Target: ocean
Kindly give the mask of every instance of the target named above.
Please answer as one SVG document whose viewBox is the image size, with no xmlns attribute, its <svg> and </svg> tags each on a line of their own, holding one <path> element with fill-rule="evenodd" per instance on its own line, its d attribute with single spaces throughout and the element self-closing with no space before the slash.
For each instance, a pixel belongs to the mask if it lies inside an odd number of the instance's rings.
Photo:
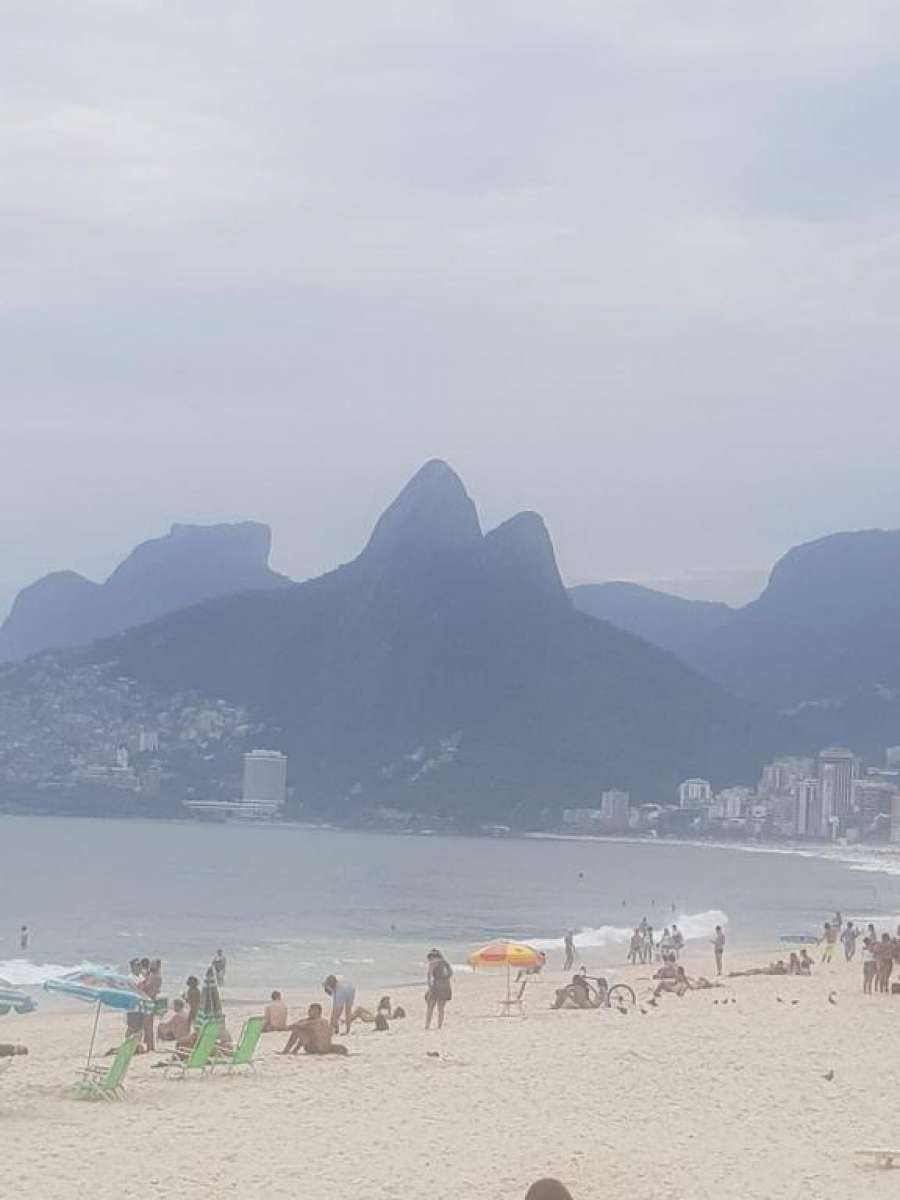
<svg viewBox="0 0 900 1200">
<path fill-rule="evenodd" d="M 261 997 L 273 988 L 306 990 L 331 972 L 351 976 L 360 987 L 395 987 L 422 981 L 425 952 L 434 944 L 460 965 L 471 948 L 497 936 L 512 936 L 554 950 L 567 927 L 577 930 L 580 960 L 609 971 L 623 961 L 629 932 L 644 915 L 657 930 L 675 920 L 689 939 L 709 940 L 716 923 L 725 924 L 730 945 L 773 949 L 781 932 L 815 932 L 836 909 L 858 920 L 879 919 L 893 928 L 900 910 L 900 861 L 877 853 L 840 856 L 826 849 L 797 854 L 712 846 L 636 841 L 414 837 L 295 827 L 0 816 L 0 977 L 38 990 L 45 979 L 84 964 L 124 966 L 133 955 L 163 958 L 167 992 L 176 992 L 189 972 L 200 975 L 219 946 L 228 958 L 227 990 L 236 996 Z M 16 932 L 23 923 L 31 930 L 27 955 L 18 952 Z"/>
</svg>

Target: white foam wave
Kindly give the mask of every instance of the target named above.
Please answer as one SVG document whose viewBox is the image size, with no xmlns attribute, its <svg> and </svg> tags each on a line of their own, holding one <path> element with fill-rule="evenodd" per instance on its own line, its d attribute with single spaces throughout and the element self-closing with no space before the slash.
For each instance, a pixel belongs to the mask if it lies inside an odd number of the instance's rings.
<svg viewBox="0 0 900 1200">
<path fill-rule="evenodd" d="M 66 965 L 53 963 L 34 963 L 25 959 L 12 959 L 8 960 L 0 960 L 0 977 L 19 987 L 38 987 L 47 981 L 77 970 L 96 970 L 101 964 L 86 962 Z"/>
<path fill-rule="evenodd" d="M 698 940 L 712 936 L 717 925 L 725 927 L 728 923 L 727 914 L 717 908 L 693 914 L 678 914 L 665 925 L 677 924 L 686 941 Z M 596 928 L 584 927 L 576 933 L 574 939 L 576 948 L 605 948 L 626 944 L 632 936 L 633 928 L 604 925 Z M 549 951 L 563 949 L 563 939 L 559 937 L 550 939 L 530 938 L 523 939 L 535 948 Z M 657 937 L 662 931 L 661 927 L 655 930 Z"/>
</svg>

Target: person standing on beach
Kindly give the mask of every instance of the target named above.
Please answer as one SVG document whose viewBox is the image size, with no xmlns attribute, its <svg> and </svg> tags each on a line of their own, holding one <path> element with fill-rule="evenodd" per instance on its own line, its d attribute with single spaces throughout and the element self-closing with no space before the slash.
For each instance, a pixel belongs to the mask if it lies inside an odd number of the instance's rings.
<svg viewBox="0 0 900 1200">
<path fill-rule="evenodd" d="M 184 994 L 184 998 L 187 1005 L 190 1025 L 193 1029 L 202 1001 L 202 992 L 200 987 L 198 978 L 192 975 L 186 978 L 186 989 Z"/>
<path fill-rule="evenodd" d="M 333 1032 L 339 1032 L 341 1016 L 345 1018 L 345 1033 L 349 1034 L 353 1018 L 356 994 L 355 984 L 345 978 L 339 979 L 334 975 L 329 975 L 323 982 L 323 990 L 332 998 L 332 1008 L 330 1021 Z"/>
<path fill-rule="evenodd" d="M 838 930 L 837 926 L 829 922 L 825 922 L 823 935 L 819 942 L 824 944 L 821 959 L 822 964 L 831 964 L 834 951 L 838 938 Z"/>
<path fill-rule="evenodd" d="M 856 950 L 856 943 L 859 932 L 858 928 L 854 926 L 853 921 L 848 921 L 841 934 L 841 939 L 844 949 L 845 955 L 845 959 L 848 963 L 854 958 Z"/>
<path fill-rule="evenodd" d="M 572 930 L 568 930 L 564 937 L 564 946 L 565 952 L 564 971 L 568 972 L 573 967 L 575 956 L 574 934 Z"/>
<path fill-rule="evenodd" d="M 675 924 L 672 925 L 672 938 L 673 948 L 677 960 L 684 946 L 684 936 Z"/>
<path fill-rule="evenodd" d="M 452 990 L 450 982 L 453 973 L 450 965 L 439 950 L 433 948 L 427 955 L 428 967 L 427 978 L 425 1030 L 430 1029 L 433 1014 L 437 1009 L 437 1026 L 440 1030 L 443 1026 L 445 1006 L 452 998 Z"/>
<path fill-rule="evenodd" d="M 26 953 L 28 949 L 29 937 L 28 927 L 25 924 L 20 927 L 18 938 L 19 949 L 21 953 Z"/>
<path fill-rule="evenodd" d="M 715 926 L 715 936 L 712 942 L 714 950 L 714 954 L 717 976 L 721 976 L 723 972 L 723 965 L 725 945 L 725 936 L 721 925 Z"/>
<path fill-rule="evenodd" d="M 876 948 L 873 939 L 867 936 L 863 940 L 862 958 L 863 978 L 863 993 L 872 995 L 877 966 Z"/>
<path fill-rule="evenodd" d="M 162 986 L 161 963 L 160 959 L 154 959 L 149 964 L 141 984 L 142 991 L 155 1002 L 160 993 Z M 148 1052 L 154 1051 L 154 1014 L 150 1013 L 143 1016 L 143 1034 L 145 1047 Z"/>
<path fill-rule="evenodd" d="M 215 974 L 216 984 L 220 988 L 224 985 L 227 961 L 224 955 L 222 948 L 219 948 L 216 953 L 211 964 Z"/>
</svg>

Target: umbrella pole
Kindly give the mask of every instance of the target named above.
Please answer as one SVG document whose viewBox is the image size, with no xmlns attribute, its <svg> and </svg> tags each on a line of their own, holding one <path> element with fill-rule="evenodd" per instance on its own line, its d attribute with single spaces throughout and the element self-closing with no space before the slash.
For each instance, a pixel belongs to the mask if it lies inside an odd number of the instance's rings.
<svg viewBox="0 0 900 1200">
<path fill-rule="evenodd" d="M 100 1013 L 101 1003 L 98 1001 L 96 1009 L 91 1038 L 87 1059 L 86 1068 L 90 1068 L 91 1059 L 94 1048 Z"/>
<path fill-rule="evenodd" d="M 507 957 L 507 993 L 505 1011 L 507 1016 L 511 1016 L 511 973 L 509 961 Z"/>
</svg>

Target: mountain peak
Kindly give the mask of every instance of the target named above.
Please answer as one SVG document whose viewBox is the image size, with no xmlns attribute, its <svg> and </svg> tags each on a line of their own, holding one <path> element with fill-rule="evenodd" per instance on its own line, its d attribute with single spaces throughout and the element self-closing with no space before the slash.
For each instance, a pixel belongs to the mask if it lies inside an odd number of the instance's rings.
<svg viewBox="0 0 900 1200">
<path fill-rule="evenodd" d="M 389 558 L 439 549 L 466 550 L 480 543 L 482 536 L 476 509 L 460 478 L 448 464 L 437 458 L 425 463 L 407 484 L 378 520 L 362 556 L 367 560 Z"/>
<path fill-rule="evenodd" d="M 520 512 L 487 534 L 484 540 L 485 550 L 490 562 L 502 570 L 505 575 L 515 577 L 530 590 L 534 590 L 551 599 L 566 599 L 566 592 L 560 576 L 550 535 L 542 518 L 538 513 L 529 510 Z"/>
</svg>

